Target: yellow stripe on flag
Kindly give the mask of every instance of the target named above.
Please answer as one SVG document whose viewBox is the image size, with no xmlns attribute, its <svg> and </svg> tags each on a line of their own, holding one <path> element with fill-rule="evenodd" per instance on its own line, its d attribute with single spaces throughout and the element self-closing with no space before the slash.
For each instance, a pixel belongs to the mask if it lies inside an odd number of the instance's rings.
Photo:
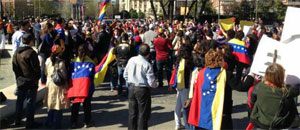
<svg viewBox="0 0 300 130">
<path fill-rule="evenodd" d="M 177 88 L 185 88 L 184 74 L 185 64 L 185 60 L 183 59 L 181 59 L 179 65 L 177 75 Z"/>
<path fill-rule="evenodd" d="M 216 92 L 211 109 L 212 115 L 213 126 L 213 130 L 220 130 L 221 128 L 223 112 L 224 101 L 225 93 L 226 75 L 226 70 L 223 68 L 221 68 L 221 71 L 217 78 L 217 87 Z"/>
<path fill-rule="evenodd" d="M 108 67 L 108 66 L 111 62 L 115 60 L 116 57 L 115 56 L 112 52 L 114 48 L 110 49 L 108 56 L 104 64 L 103 65 L 102 70 L 95 74 L 94 81 L 95 86 L 99 86 L 102 82 L 103 83 Z"/>
</svg>

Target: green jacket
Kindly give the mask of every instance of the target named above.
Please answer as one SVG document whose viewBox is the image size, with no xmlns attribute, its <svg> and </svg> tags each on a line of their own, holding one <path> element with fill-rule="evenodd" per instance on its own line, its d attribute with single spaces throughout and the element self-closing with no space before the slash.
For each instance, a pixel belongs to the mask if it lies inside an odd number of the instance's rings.
<svg viewBox="0 0 300 130">
<path fill-rule="evenodd" d="M 251 102 L 254 103 L 255 101 L 254 107 L 251 113 L 250 117 L 250 121 L 257 127 L 266 129 L 271 128 L 286 128 L 299 126 L 299 116 L 296 106 L 295 102 L 293 98 L 299 95 L 299 87 L 288 87 L 288 90 L 284 93 L 281 88 L 276 87 L 272 91 L 272 87 L 266 84 L 263 81 L 254 87 L 254 89 L 252 93 L 252 97 Z"/>
</svg>

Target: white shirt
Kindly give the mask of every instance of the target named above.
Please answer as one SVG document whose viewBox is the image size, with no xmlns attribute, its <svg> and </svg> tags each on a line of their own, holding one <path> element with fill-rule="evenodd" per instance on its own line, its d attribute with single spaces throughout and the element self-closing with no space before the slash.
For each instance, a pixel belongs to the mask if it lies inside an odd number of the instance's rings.
<svg viewBox="0 0 300 130">
<path fill-rule="evenodd" d="M 22 42 L 22 38 L 25 33 L 25 31 L 21 30 L 19 30 L 15 32 L 12 37 L 13 52 L 14 54 L 18 47 L 20 47 L 23 43 Z"/>
<path fill-rule="evenodd" d="M 135 85 L 135 86 L 144 87 L 153 87 L 153 88 L 157 87 L 157 85 L 154 74 L 152 66 L 143 56 L 140 55 L 130 58 L 124 71 L 124 73 L 123 75 L 125 80 L 129 83 L 131 83 Z"/>
</svg>

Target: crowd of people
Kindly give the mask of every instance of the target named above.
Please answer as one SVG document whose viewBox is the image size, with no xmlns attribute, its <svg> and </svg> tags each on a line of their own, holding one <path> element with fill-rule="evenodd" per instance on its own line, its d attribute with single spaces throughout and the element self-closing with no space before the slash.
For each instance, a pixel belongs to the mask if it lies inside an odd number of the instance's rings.
<svg viewBox="0 0 300 130">
<path fill-rule="evenodd" d="M 110 24 L 91 20 L 79 21 L 70 19 L 66 20 L 62 18 L 36 18 L 35 20 L 25 19 L 19 22 L 15 30 L 9 20 L 6 25 L 2 20 L 0 27 L 1 42 L 0 50 L 4 49 L 5 39 L 4 32 L 8 37 L 8 43 L 13 45 L 13 70 L 16 76 L 17 86 L 15 92 L 17 96 L 15 126 L 21 125 L 23 103 L 26 99 L 26 128 L 35 128 L 39 125 L 34 122 L 35 101 L 39 84 L 45 86 L 47 90 L 44 99 L 44 105 L 48 110 L 48 116 L 45 125 L 50 128 L 61 128 L 62 110 L 71 108 L 71 128 L 78 128 L 78 116 L 80 104 L 83 103 L 84 117 L 84 126 L 89 127 L 93 125 L 91 110 L 94 87 L 94 76 L 96 72 L 95 67 L 107 58 L 107 53 L 112 52 L 116 59 L 108 65 L 111 92 L 115 91 L 121 96 L 128 96 L 129 106 L 128 129 L 132 130 L 139 129 L 147 129 L 151 113 L 151 89 L 158 87 L 177 91 L 176 102 L 174 113 L 175 129 L 233 129 L 232 111 L 233 103 L 232 94 L 233 90 L 248 92 L 249 102 L 249 129 L 261 129 L 294 128 L 299 127 L 299 116 L 294 98 L 298 96 L 300 91 L 300 85 L 292 86 L 286 85 L 284 81 L 285 72 L 282 65 L 274 63 L 268 67 L 263 77 L 249 72 L 260 38 L 265 34 L 279 41 L 282 31 L 282 25 L 276 24 L 270 27 L 264 26 L 261 20 L 256 21 L 249 34 L 245 34 L 237 22 L 231 30 L 222 30 L 218 24 L 205 22 L 201 24 L 193 21 L 156 21 L 151 19 L 114 21 Z M 167 85 L 162 82 L 166 79 L 168 81 Z M 81 78 L 80 84 L 77 79 Z"/>
</svg>

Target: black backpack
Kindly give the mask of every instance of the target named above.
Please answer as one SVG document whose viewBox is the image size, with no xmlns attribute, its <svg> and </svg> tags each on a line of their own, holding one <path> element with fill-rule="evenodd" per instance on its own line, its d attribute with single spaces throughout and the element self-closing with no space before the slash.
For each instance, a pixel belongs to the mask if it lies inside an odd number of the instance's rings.
<svg viewBox="0 0 300 130">
<path fill-rule="evenodd" d="M 286 93 L 284 93 L 281 99 L 280 103 L 280 107 L 278 111 L 275 115 L 272 121 L 269 129 L 282 129 L 298 127 L 300 120 L 299 122 L 298 112 L 296 106 L 296 105 L 293 99 L 291 99 L 287 98 Z"/>
<path fill-rule="evenodd" d="M 64 84 L 65 86 L 66 81 L 66 77 L 63 76 L 62 71 L 63 70 L 59 69 L 59 64 L 60 62 L 64 62 L 63 60 L 59 59 L 57 59 L 57 60 L 54 67 L 54 72 L 51 76 L 51 77 L 53 81 L 57 86 L 62 87 Z"/>
</svg>

